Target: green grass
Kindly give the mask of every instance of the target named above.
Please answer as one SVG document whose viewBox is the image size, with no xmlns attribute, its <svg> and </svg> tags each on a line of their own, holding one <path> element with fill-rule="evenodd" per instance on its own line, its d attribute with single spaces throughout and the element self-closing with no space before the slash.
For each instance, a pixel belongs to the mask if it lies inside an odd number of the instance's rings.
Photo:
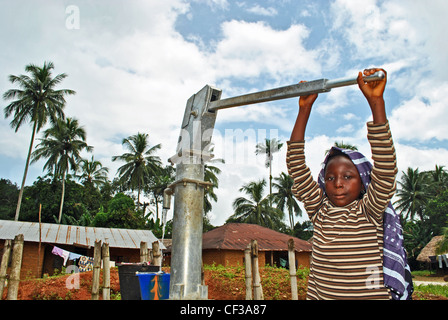
<svg viewBox="0 0 448 320">
<path fill-rule="evenodd" d="M 415 299 L 425 300 L 425 294 L 428 295 L 442 296 L 443 297 L 448 298 L 448 285 L 439 284 L 427 284 L 415 285 L 414 283 L 414 295 Z M 432 281 L 435 280 L 434 277 L 435 275 L 433 271 L 427 270 L 421 270 L 419 271 L 412 271 L 412 276 L 414 277 L 414 281 Z"/>
<path fill-rule="evenodd" d="M 414 295 L 416 295 L 416 297 L 419 297 L 419 293 L 436 295 L 437 296 L 442 296 L 448 298 L 448 285 L 439 285 L 430 284 L 426 285 L 419 285 L 415 286 L 414 291 L 415 289 Z"/>
</svg>

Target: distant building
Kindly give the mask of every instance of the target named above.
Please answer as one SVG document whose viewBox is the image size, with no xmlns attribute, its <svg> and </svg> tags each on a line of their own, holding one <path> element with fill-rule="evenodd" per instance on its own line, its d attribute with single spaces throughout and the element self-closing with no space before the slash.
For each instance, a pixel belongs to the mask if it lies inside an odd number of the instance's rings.
<svg viewBox="0 0 448 320">
<path fill-rule="evenodd" d="M 259 266 L 269 265 L 284 266 L 288 261 L 288 239 L 294 239 L 295 246 L 296 266 L 310 267 L 310 263 L 311 251 L 312 245 L 307 241 L 254 224 L 236 223 L 229 223 L 203 234 L 202 253 L 202 260 L 204 264 L 220 264 L 224 266 L 229 265 L 233 266 L 244 265 L 244 252 L 251 240 L 257 240 L 259 249 Z M 163 252 L 170 254 L 171 249 L 167 245 L 168 249 Z M 169 256 L 166 259 L 167 263 L 170 258 Z"/>
<path fill-rule="evenodd" d="M 416 260 L 422 263 L 425 263 L 426 267 L 431 270 L 435 269 L 437 274 L 441 275 L 448 274 L 448 251 L 441 254 L 437 254 L 436 250 L 439 244 L 443 240 L 443 236 L 434 236 L 429 242 L 421 251 Z"/>
<path fill-rule="evenodd" d="M 203 264 L 237 265 L 244 265 L 244 251 L 248 245 L 253 240 L 257 240 L 259 249 L 259 266 L 272 265 L 283 266 L 288 260 L 288 239 L 294 239 L 296 260 L 296 265 L 310 267 L 310 258 L 312 245 L 306 241 L 255 224 L 235 223 L 229 223 L 203 234 Z"/>
<path fill-rule="evenodd" d="M 67 251 L 89 257 L 93 257 L 94 245 L 95 241 L 100 240 L 109 243 L 110 256 L 110 260 L 117 263 L 122 262 L 140 262 L 140 242 L 147 242 L 150 249 L 152 242 L 157 241 L 157 239 L 150 230 L 140 230 L 109 228 L 101 228 L 67 225 L 44 223 L 15 221 L 7 220 L 0 220 L 0 260 L 4 245 L 6 239 L 14 240 L 15 236 L 19 234 L 24 234 L 24 247 L 21 274 L 21 279 L 28 277 L 41 277 L 45 274 L 53 275 L 54 269 L 61 269 L 63 262 L 62 258 L 52 253 L 52 251 L 55 246 Z M 39 242 L 41 248 L 39 253 Z M 166 248 L 161 244 L 162 249 Z M 67 265 L 71 263 L 70 260 Z"/>
</svg>

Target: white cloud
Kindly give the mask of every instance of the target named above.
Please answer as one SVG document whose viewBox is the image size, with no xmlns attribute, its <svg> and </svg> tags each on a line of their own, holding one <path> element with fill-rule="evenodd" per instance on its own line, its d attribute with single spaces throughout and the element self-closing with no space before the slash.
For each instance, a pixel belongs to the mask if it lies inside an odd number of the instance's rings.
<svg viewBox="0 0 448 320">
<path fill-rule="evenodd" d="M 275 30 L 263 22 L 250 23 L 250 22 L 232 20 L 222 24 L 223 39 L 216 44 L 215 52 L 211 57 L 215 64 L 219 77 L 252 78 L 267 75 L 275 79 L 290 79 L 296 81 L 297 74 L 311 75 L 320 74 L 320 65 L 317 60 L 317 52 L 306 50 L 303 42 L 309 35 L 309 31 L 304 25 L 292 25 L 286 30 Z"/>
<path fill-rule="evenodd" d="M 349 133 L 354 131 L 354 128 L 352 124 L 348 124 L 343 126 L 339 128 L 338 128 L 336 132 L 340 134 L 345 133 Z"/>
<path fill-rule="evenodd" d="M 333 90 L 329 95 L 322 94 L 316 101 L 316 106 L 315 111 L 322 115 L 328 116 L 347 106 L 349 98 L 348 97 L 348 93 L 350 89 L 346 88 L 340 88 Z M 323 102 L 319 102 L 322 98 Z"/>
<path fill-rule="evenodd" d="M 192 0 L 193 2 L 204 3 L 209 6 L 212 10 L 223 9 L 227 9 L 229 6 L 229 4 L 227 0 Z"/>
<path fill-rule="evenodd" d="M 394 109 L 390 117 L 390 122 L 395 131 L 395 136 L 399 139 L 410 141 L 428 141 L 432 139 L 445 140 L 448 138 L 448 127 L 445 122 L 448 118 L 448 111 L 447 107 L 448 99 L 448 83 L 442 83 L 436 86 L 431 82 L 423 80 L 417 89 L 416 95 L 409 100 L 402 102 L 398 108 Z"/>
<path fill-rule="evenodd" d="M 359 118 L 358 116 L 352 113 L 348 113 L 344 115 L 344 119 L 347 120 L 358 120 Z"/>
<path fill-rule="evenodd" d="M 257 4 L 257 5 L 251 7 L 246 10 L 248 12 L 259 15 L 264 16 L 274 16 L 278 13 L 276 9 L 272 7 L 268 7 L 266 8 L 261 6 Z"/>
<path fill-rule="evenodd" d="M 384 2 L 380 4 L 374 0 L 363 1 L 362 5 L 355 1 L 349 0 L 337 0 L 332 5 L 332 9 L 335 15 L 335 19 L 333 28 L 342 30 L 349 42 L 355 46 L 358 54 L 362 54 L 363 58 L 382 57 L 387 56 L 393 59 L 400 57 L 412 46 L 417 45 L 419 41 L 416 37 L 412 24 L 413 20 L 407 20 L 406 11 L 400 6 L 395 3 Z M 386 45 L 394 43 L 393 47 Z"/>
<path fill-rule="evenodd" d="M 402 172 L 406 172 L 407 168 L 410 167 L 414 169 L 418 167 L 420 171 L 434 170 L 436 165 L 442 165 L 446 166 L 447 161 L 448 157 L 448 150 L 443 148 L 416 148 L 411 146 L 398 143 L 395 143 L 396 152 L 397 156 L 397 164 L 399 169 L 400 177 Z"/>
<path fill-rule="evenodd" d="M 411 2 L 402 0 L 380 2 L 373 0 L 364 1 L 360 6 L 358 1 L 348 0 L 336 0 L 331 6 L 334 19 L 333 29 L 341 33 L 354 49 L 353 59 L 369 59 L 382 62 L 391 66 L 396 66 L 400 65 L 400 69 L 406 68 L 405 73 L 400 75 L 400 90 L 406 90 L 411 94 L 416 85 L 420 82 L 422 77 L 429 74 L 443 80 L 446 74 L 441 70 L 446 70 L 448 66 L 446 55 L 448 48 L 447 43 L 439 40 L 444 38 L 444 32 L 448 27 L 448 20 L 444 17 L 448 9 L 448 2 L 441 0 L 435 0 L 429 4 L 422 1 L 415 1 Z"/>
</svg>

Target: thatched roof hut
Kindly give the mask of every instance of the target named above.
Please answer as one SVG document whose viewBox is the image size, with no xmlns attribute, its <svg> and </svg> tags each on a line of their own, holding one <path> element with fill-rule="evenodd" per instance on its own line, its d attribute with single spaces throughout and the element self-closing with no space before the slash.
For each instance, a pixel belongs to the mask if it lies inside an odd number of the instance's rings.
<svg viewBox="0 0 448 320">
<path fill-rule="evenodd" d="M 440 241 L 442 241 L 443 237 L 444 236 L 436 236 L 431 239 L 431 240 L 422 250 L 420 254 L 418 255 L 417 260 L 417 261 L 422 262 L 426 262 L 431 263 L 431 259 L 428 257 L 432 256 L 436 256 L 436 249 Z"/>
</svg>

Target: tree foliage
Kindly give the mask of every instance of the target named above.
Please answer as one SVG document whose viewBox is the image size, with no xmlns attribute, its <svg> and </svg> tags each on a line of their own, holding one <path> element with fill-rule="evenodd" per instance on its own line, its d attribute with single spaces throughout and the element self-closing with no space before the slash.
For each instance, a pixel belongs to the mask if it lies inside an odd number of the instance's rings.
<svg viewBox="0 0 448 320">
<path fill-rule="evenodd" d="M 54 90 L 67 76 L 64 72 L 52 78 L 52 71 L 55 65 L 51 62 L 45 62 L 42 68 L 30 63 L 24 68 L 28 75 L 9 75 L 9 81 L 19 87 L 6 91 L 2 97 L 6 100 L 14 100 L 4 108 L 4 114 L 6 118 L 12 115 L 14 117 L 9 125 L 17 131 L 24 123 L 31 122 L 33 126 L 29 148 L 23 176 L 21 188 L 19 193 L 15 216 L 16 222 L 19 218 L 22 198 L 33 146 L 35 138 L 35 134 L 41 130 L 49 119 L 53 124 L 59 119 L 64 119 L 65 115 L 63 110 L 65 106 L 65 96 L 75 94 L 75 91 L 67 89 Z"/>
<path fill-rule="evenodd" d="M 403 174 L 400 181 L 398 182 L 397 199 L 394 203 L 398 211 L 401 211 L 403 222 L 403 226 L 404 240 L 411 266 L 418 267 L 415 260 L 423 248 L 434 236 L 443 235 L 448 225 L 448 175 L 443 166 L 435 166 L 434 170 L 425 171 L 421 172 L 419 169 L 408 168 Z M 445 235 L 445 242 L 447 240 Z"/>
</svg>

